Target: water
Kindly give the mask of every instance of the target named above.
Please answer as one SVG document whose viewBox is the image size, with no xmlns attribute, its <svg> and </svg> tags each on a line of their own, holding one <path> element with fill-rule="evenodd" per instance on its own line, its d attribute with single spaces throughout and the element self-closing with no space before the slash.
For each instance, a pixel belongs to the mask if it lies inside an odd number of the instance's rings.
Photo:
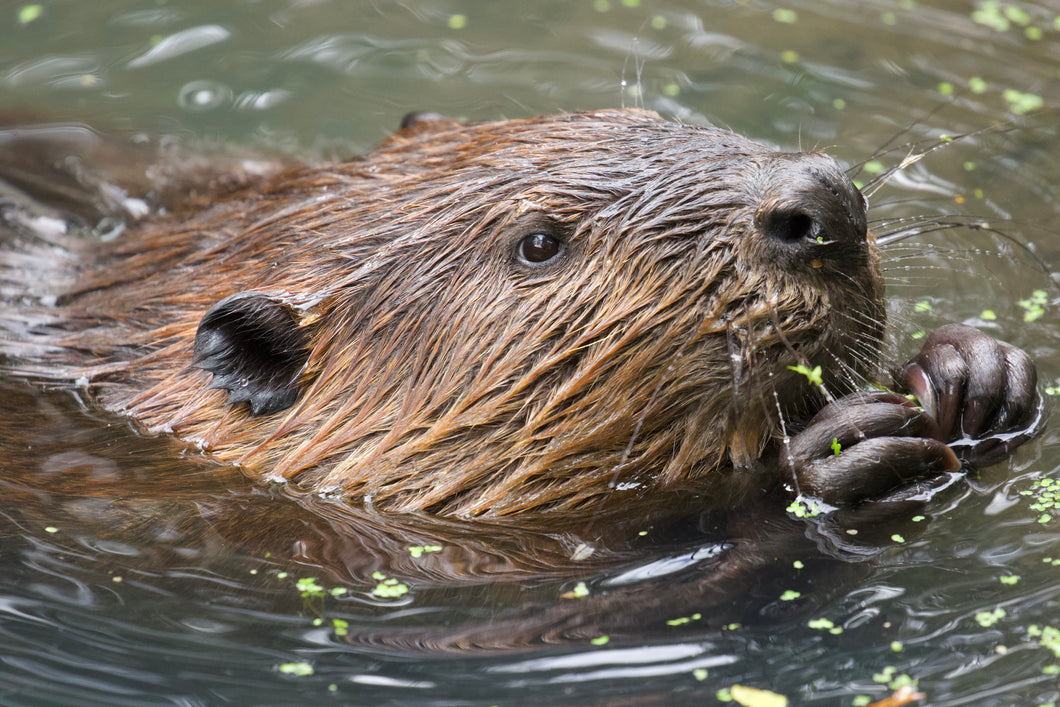
<svg viewBox="0 0 1060 707">
<path fill-rule="evenodd" d="M 694 529 L 635 519 L 648 533 L 633 549 L 589 554 L 559 530 L 348 516 L 331 507 L 247 484 L 162 440 L 143 439 L 68 395 L 5 383 L 0 389 L 0 486 L 0 705 L 712 703 L 718 691 L 740 683 L 786 694 L 794 704 L 851 705 L 859 694 L 881 699 L 902 674 L 916 680 L 931 705 L 1035 705 L 1060 700 L 1056 657 L 1029 627 L 1059 627 L 1060 554 L 1060 521 L 1032 508 L 1036 480 L 1060 477 L 1060 440 L 1052 428 L 1005 463 L 933 500 L 922 522 L 858 520 L 859 536 L 773 514 L 747 521 L 764 539 L 745 549 L 764 558 L 756 570 L 725 577 L 726 546 Z M 907 167 L 873 198 L 873 219 L 961 213 L 1012 237 L 967 228 L 922 236 L 887 251 L 894 358 L 915 351 L 917 331 L 964 320 L 1025 348 L 1038 362 L 1043 388 L 1060 383 L 1056 274 L 1060 245 L 1060 123 L 1057 112 L 1060 46 L 1056 3 L 1010 2 L 999 16 L 986 2 L 792 2 L 779 11 L 767 2 L 473 2 L 408 3 L 250 2 L 42 4 L 39 17 L 21 24 L 22 3 L 0 7 L 0 90 L 4 108 L 67 121 L 291 152 L 315 159 L 370 150 L 411 109 L 476 120 L 639 104 L 680 120 L 719 124 L 784 148 L 824 148 L 852 165 L 876 155 L 885 168 L 903 159 L 906 148 L 879 154 L 882 147 L 980 131 Z M 1024 321 L 1033 291 L 1048 292 L 1042 317 Z M 1021 93 L 1043 97 L 1047 110 L 1019 115 Z M 828 619 L 843 632 L 831 632 L 813 619 Z"/>
</svg>

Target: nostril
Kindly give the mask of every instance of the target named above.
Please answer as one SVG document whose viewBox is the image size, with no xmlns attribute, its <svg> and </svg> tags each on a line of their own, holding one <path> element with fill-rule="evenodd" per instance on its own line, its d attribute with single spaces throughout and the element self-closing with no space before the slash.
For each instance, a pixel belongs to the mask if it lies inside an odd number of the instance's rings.
<svg viewBox="0 0 1060 707">
<path fill-rule="evenodd" d="M 804 212 L 794 209 L 775 209 L 760 215 L 758 226 L 764 235 L 777 241 L 788 244 L 795 244 L 808 240 L 813 241 L 819 238 L 821 231 L 819 222 Z"/>
</svg>

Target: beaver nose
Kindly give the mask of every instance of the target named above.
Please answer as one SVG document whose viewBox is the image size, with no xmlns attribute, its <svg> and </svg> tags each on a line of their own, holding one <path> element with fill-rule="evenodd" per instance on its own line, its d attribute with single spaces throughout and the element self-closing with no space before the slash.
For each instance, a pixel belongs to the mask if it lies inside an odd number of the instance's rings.
<svg viewBox="0 0 1060 707">
<path fill-rule="evenodd" d="M 754 225 L 773 257 L 788 261 L 795 260 L 809 262 L 828 260 L 842 262 L 865 259 L 867 227 L 866 201 L 833 158 L 819 153 L 799 154 L 780 154 L 766 166 L 762 179 L 763 195 L 754 215 Z"/>
</svg>

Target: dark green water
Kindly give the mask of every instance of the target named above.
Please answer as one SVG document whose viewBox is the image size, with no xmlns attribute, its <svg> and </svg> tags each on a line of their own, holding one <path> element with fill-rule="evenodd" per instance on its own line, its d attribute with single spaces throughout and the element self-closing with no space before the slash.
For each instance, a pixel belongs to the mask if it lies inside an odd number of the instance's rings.
<svg viewBox="0 0 1060 707">
<path fill-rule="evenodd" d="M 531 556 L 539 542 L 496 529 L 355 526 L 238 483 L 202 481 L 195 492 L 178 498 L 153 498 L 151 470 L 176 454 L 161 441 L 136 439 L 119 423 L 81 411 L 71 397 L 0 386 L 0 415 L 35 419 L 33 434 L 5 443 L 0 469 L 0 705 L 599 704 L 714 704 L 718 691 L 738 684 L 770 689 L 801 705 L 854 705 L 858 695 L 881 699 L 902 674 L 916 681 L 931 705 L 1039 705 L 1060 701 L 1060 659 L 1030 627 L 1060 629 L 1060 561 L 1060 510 L 1049 519 L 1033 506 L 1036 481 L 1060 477 L 1060 437 L 1053 426 L 1008 462 L 932 501 L 923 524 L 900 528 L 905 541 L 873 543 L 866 563 L 836 553 L 814 527 L 734 596 L 699 583 L 719 548 L 649 535 L 631 559 L 585 563 L 584 572 L 514 571 L 504 562 L 521 540 Z M 872 218 L 961 214 L 989 223 L 1033 251 L 987 231 L 962 229 L 921 236 L 888 251 L 888 289 L 896 357 L 916 350 L 916 332 L 952 321 L 970 322 L 1029 351 L 1038 363 L 1043 389 L 1060 385 L 1060 323 L 1054 279 L 1060 256 L 1060 7 L 1056 3 L 914 2 L 600 2 L 288 2 L 41 3 L 39 17 L 19 2 L 0 5 L 0 105 L 57 120 L 288 151 L 314 158 L 369 150 L 411 110 L 432 110 L 474 120 L 641 104 L 680 121 L 720 124 L 784 149 L 825 149 L 852 165 L 874 156 L 887 167 L 907 156 L 905 144 L 987 129 L 907 167 L 873 198 Z M 280 548 L 255 545 L 254 524 L 282 522 L 293 540 Z M 409 592 L 381 598 L 371 572 L 380 571 Z M 1047 293 L 1043 316 L 1027 321 L 1025 301 L 1038 289 Z M 327 596 L 304 598 L 296 580 L 314 576 Z M 95 485 L 95 497 L 66 492 L 71 475 Z M 444 551 L 412 557 L 407 549 L 441 537 Z M 1046 109 L 1021 115 L 1027 95 L 1042 97 Z M 196 474 L 202 467 L 168 465 L 166 474 Z M 809 625 L 822 617 L 843 629 L 839 634 Z M 590 596 L 564 599 L 583 580 Z M 352 547 L 350 537 L 370 532 L 375 540 Z M 787 588 L 802 592 L 795 602 L 778 599 Z"/>
</svg>

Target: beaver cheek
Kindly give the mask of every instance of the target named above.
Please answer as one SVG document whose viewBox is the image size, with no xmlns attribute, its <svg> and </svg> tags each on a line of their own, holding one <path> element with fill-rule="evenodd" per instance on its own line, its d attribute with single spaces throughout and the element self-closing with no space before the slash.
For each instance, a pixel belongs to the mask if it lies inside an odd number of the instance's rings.
<svg viewBox="0 0 1060 707">
<path fill-rule="evenodd" d="M 244 292 L 219 300 L 202 318 L 195 337 L 193 365 L 214 374 L 210 388 L 228 390 L 228 404 L 248 402 L 253 416 L 272 414 L 291 406 L 300 393 L 299 376 L 308 359 L 309 335 L 289 307 L 262 293 Z"/>
</svg>

